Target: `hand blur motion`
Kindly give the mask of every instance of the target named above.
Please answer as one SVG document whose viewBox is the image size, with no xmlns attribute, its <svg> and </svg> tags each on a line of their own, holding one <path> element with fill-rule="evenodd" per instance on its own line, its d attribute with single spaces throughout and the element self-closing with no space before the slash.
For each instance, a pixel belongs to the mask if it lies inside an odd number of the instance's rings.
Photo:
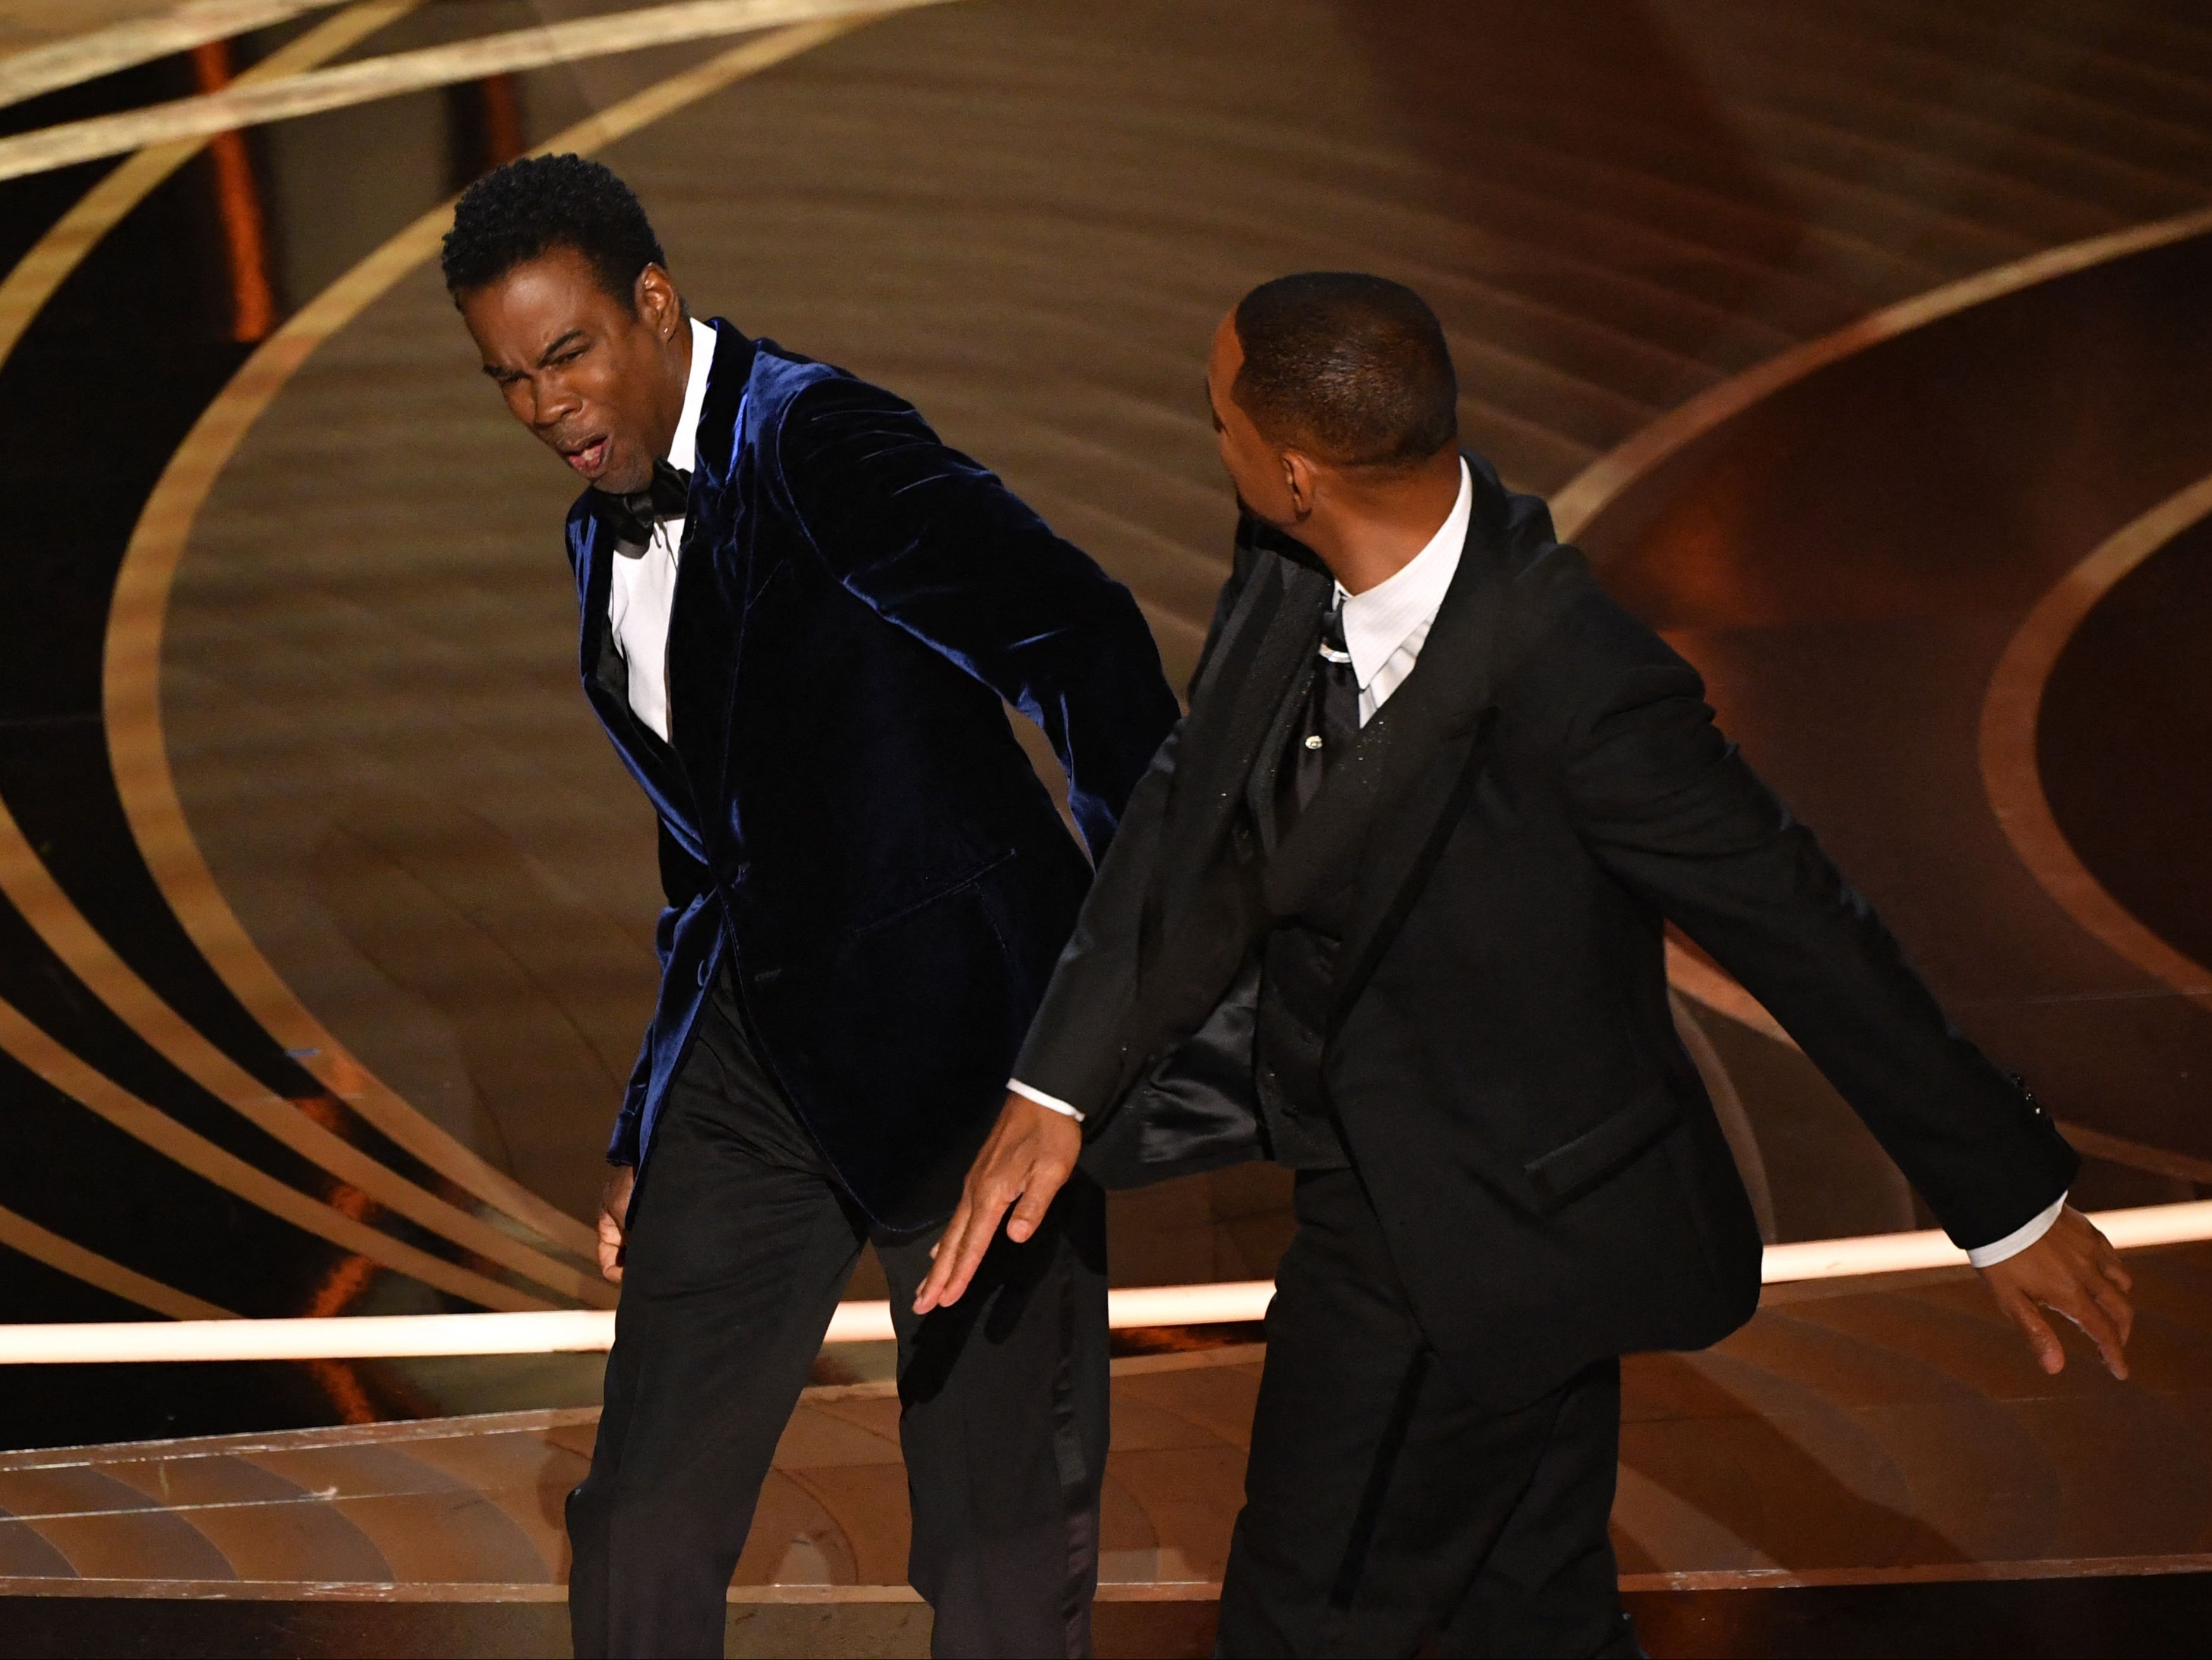
<svg viewBox="0 0 2212 1660">
<path fill-rule="evenodd" d="M 603 1189 L 597 1226 L 597 1254 L 601 1274 L 609 1281 L 619 1285 L 623 1278 L 622 1254 L 624 1243 L 627 1216 L 635 1182 L 635 1169 L 629 1166 L 618 1166 L 611 1171 Z"/>
<path fill-rule="evenodd" d="M 970 1168 L 957 1208 L 933 1253 L 933 1265 L 919 1290 L 914 1306 L 917 1314 L 954 1303 L 964 1293 L 995 1236 L 1001 1219 L 1013 1207 L 1006 1225 L 1008 1237 L 1018 1244 L 1034 1235 L 1054 1197 L 1073 1171 L 1083 1144 L 1079 1122 L 1010 1092 L 995 1128 Z"/>
<path fill-rule="evenodd" d="M 1980 1271 L 2002 1310 L 2021 1331 L 2045 1373 L 2057 1376 L 2065 1366 L 2064 1348 L 2042 1312 L 2049 1310 L 2071 1321 L 2095 1344 L 2109 1372 L 2120 1380 L 2129 1376 L 2124 1348 L 2132 1329 L 2135 1311 L 2127 1294 L 2133 1284 L 2109 1240 L 2080 1212 L 2069 1204 L 2041 1239 L 2012 1256 Z"/>
</svg>

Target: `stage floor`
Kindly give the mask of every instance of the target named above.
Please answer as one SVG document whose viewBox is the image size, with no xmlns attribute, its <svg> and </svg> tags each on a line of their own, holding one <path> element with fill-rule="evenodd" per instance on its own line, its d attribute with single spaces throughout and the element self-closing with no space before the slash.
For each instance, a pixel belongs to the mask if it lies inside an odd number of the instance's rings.
<svg viewBox="0 0 2212 1660">
<path fill-rule="evenodd" d="M 1968 1035 L 2032 1080 L 2088 1158 L 2075 1197 L 2093 1209 L 2212 1194 L 2212 891 L 2200 838 L 2212 813 L 2212 30 L 2197 0 L 1678 0 L 1583 11 L 1524 0 L 955 0 L 843 26 L 471 69 L 312 114 L 0 177 L 0 438 L 17 477 L 0 612 L 0 1323 L 403 1313 L 611 1304 L 587 1258 L 600 1145 L 654 990 L 653 827 L 577 692 L 573 597 L 556 541 L 570 484 L 487 390 L 434 269 L 443 202 L 496 161 L 548 142 L 600 154 L 641 190 L 694 306 L 896 387 L 1133 588 L 1178 680 L 1211 615 L 1232 517 L 1197 386 L 1207 335 L 1246 285 L 1290 269 L 1362 267 L 1412 282 L 1437 307 L 1462 374 L 1462 433 L 1518 487 L 1547 494 L 1610 587 L 1702 668 L 1721 721 L 1885 915 Z M 1656 1653 L 2190 1652 L 2212 1627 L 2212 1244 L 2139 1253 L 2135 1383 L 2075 1365 L 2045 1380 L 1964 1272 L 1771 1287 L 1755 1321 L 1709 1353 L 1630 1361 L 1616 1541 Z M 0 1653 L 549 1652 L 563 1640 L 561 1503 L 591 1444 L 599 1360 L 569 1355 L 488 1360 L 0 1369 L 3 1439 L 0 1501 Z M 738 1652 L 923 1652 L 927 1614 L 903 1587 L 907 1506 L 881 1353 L 829 1353 L 785 1440 L 730 1605 Z M 1105 1652 L 1206 1652 L 1261 1359 L 1251 1333 L 1156 1338 L 1117 1359 L 1100 1640 Z M 1677 941 L 1677 1016 L 1775 1243 L 1926 1227 L 1931 1220 L 1859 1121 L 1742 989 Z M 362 0 L 266 8 L 263 25 L 22 92 L 0 56 L 0 138 L 265 78 L 632 9 L 617 0 Z M 1284 1175 L 1256 1165 L 1114 1198 L 1117 1285 L 1265 1279 L 1291 1232 Z M 141 0 L 0 4 L 0 46 L 166 10 Z"/>
<path fill-rule="evenodd" d="M 1994 1599 L 1981 1638 L 2014 1628 L 1995 1588 L 2054 1578 L 2145 1581 L 2181 1576 L 2152 1590 L 2097 1589 L 2117 1645 L 2103 1651 L 2155 1652 L 2156 1624 L 2185 1606 L 2212 1616 L 2212 1245 L 2141 1253 L 2133 1259 L 2143 1304 L 2134 1347 L 2137 1381 L 2122 1386 L 2096 1370 L 2078 1345 L 2071 1365 L 2046 1380 L 2016 1360 L 2015 1341 L 1969 1274 L 1774 1287 L 1751 1325 L 1702 1355 L 1639 1356 L 1626 1363 L 1620 1491 L 1614 1519 L 1624 1584 L 1651 1625 L 1655 1652 L 1747 1653 L 1801 1624 L 1814 1637 L 1859 1629 L 1846 1589 L 1885 1588 L 1869 1607 L 1911 1610 L 1904 1587 L 1983 1587 L 1957 1593 Z M 560 1603 L 568 1561 L 562 1503 L 586 1467 L 597 1412 L 574 1408 L 0 1455 L 0 1597 L 407 1604 L 419 1611 L 386 1630 L 387 1615 L 271 1611 L 260 1630 L 269 1641 L 447 1643 L 463 1608 Z M 731 1590 L 733 1652 L 924 1653 L 927 1616 L 905 1584 L 908 1507 L 896 1437 L 898 1403 L 887 1379 L 807 1389 L 780 1447 Z M 1196 1642 L 1218 1595 L 1265 1349 L 1256 1343 L 1123 1355 L 1115 1361 L 1110 1453 L 1102 1533 L 1102 1645 Z M 163 1614 L 173 1633 L 235 1633 L 245 1614 Z M 541 1632 L 550 1613 L 503 1613 L 482 1626 L 488 1641 Z M 1751 1609 L 1723 1595 L 1790 1589 L 1830 1595 Z M 82 1621 L 106 1616 L 46 1607 L 36 1617 L 88 1636 Z M 878 1370 L 884 1357 L 846 1353 L 855 1371 Z"/>
</svg>

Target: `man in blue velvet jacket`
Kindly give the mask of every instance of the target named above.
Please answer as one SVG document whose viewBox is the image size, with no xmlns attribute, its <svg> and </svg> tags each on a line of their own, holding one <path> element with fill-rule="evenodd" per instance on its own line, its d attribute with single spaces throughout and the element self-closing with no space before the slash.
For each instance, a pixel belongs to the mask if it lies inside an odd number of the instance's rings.
<svg viewBox="0 0 2212 1660">
<path fill-rule="evenodd" d="M 599 164 L 565 155 L 511 163 L 464 195 L 443 254 L 447 282 L 510 410 L 587 483 L 566 525 L 581 610 L 580 668 L 586 695 L 659 816 L 661 997 L 613 1132 L 601 1266 L 624 1286 L 592 1471 L 568 1502 L 576 1654 L 720 1654 L 725 1598 L 772 1455 L 863 1244 L 872 1240 L 892 1285 L 914 1530 L 909 1577 L 933 1606 L 938 1653 L 1087 1653 L 1106 1426 L 1103 1212 L 1096 1187 L 1071 1189 L 1036 1237 L 996 1251 L 986 1298 L 923 1318 L 908 1309 L 1088 885 L 1089 869 L 1007 725 L 1008 702 L 1042 727 L 1068 774 L 1070 806 L 1094 860 L 1178 709 L 1132 597 L 895 396 L 729 326 L 690 319 L 636 198 Z"/>
</svg>

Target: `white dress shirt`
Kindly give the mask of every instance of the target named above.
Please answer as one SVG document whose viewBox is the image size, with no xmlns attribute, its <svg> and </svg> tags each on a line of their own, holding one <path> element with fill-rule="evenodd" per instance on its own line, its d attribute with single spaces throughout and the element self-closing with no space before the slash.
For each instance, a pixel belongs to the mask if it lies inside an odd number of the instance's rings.
<svg viewBox="0 0 2212 1660">
<path fill-rule="evenodd" d="M 1358 594 L 1350 594 L 1339 584 L 1334 600 L 1341 607 L 1346 641 L 1359 690 L 1359 720 L 1364 726 L 1412 672 L 1460 562 L 1473 510 L 1472 482 L 1466 461 L 1461 459 L 1459 488 L 1454 506 L 1442 526 L 1417 555 L 1388 579 Z"/>
<path fill-rule="evenodd" d="M 1363 727 L 1410 675 L 1458 568 L 1472 513 L 1472 482 L 1465 459 L 1462 460 L 1459 495 L 1444 523 L 1415 557 L 1381 583 L 1356 595 L 1338 586 L 1334 596 L 1342 608 L 1346 642 L 1359 689 L 1359 717 Z M 2011 1234 L 1968 1251 L 1969 1262 L 1978 1269 L 1993 1266 L 2037 1242 L 2055 1222 L 2068 1197 L 2063 1193 L 2049 1207 Z M 1012 1091 L 1079 1121 L 1084 1116 L 1069 1104 L 1012 1079 Z"/>
<path fill-rule="evenodd" d="M 1460 463 L 1460 486 L 1454 506 L 1440 528 L 1413 559 L 1382 582 L 1358 595 L 1347 595 L 1340 584 L 1335 588 L 1335 602 L 1342 607 L 1346 644 L 1359 690 L 1359 718 L 1363 727 L 1411 672 L 1456 570 L 1472 513 L 1472 483 L 1464 459 Z M 1072 1104 L 1013 1079 L 1007 1086 L 1013 1092 L 1054 1111 L 1080 1121 L 1085 1116 Z"/>
<path fill-rule="evenodd" d="M 627 667 L 629 704 L 637 718 L 665 742 L 670 736 L 667 696 L 666 644 L 685 520 L 678 518 L 657 523 L 646 546 L 617 541 L 609 592 L 608 618 L 617 648 Z M 671 465 L 688 472 L 696 469 L 697 429 L 716 341 L 713 327 L 692 319 L 690 365 L 682 411 L 665 458 Z"/>
</svg>

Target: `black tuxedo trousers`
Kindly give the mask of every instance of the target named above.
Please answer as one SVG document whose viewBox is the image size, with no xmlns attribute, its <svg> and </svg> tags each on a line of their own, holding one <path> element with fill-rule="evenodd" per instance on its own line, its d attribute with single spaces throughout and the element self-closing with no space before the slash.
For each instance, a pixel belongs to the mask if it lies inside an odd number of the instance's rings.
<svg viewBox="0 0 2212 1660">
<path fill-rule="evenodd" d="M 1248 524 L 1184 719 L 1133 794 L 1024 1045 L 1014 1075 L 1085 1113 L 1084 1167 L 1109 1184 L 1151 1181 L 1255 1154 L 1297 1110 L 1327 1111 L 1352 1168 L 1302 1175 L 1300 1231 L 1281 1279 L 1239 1548 L 1224 1589 L 1224 1652 L 1410 1652 L 1427 1629 L 1454 1650 L 1586 1654 L 1619 1639 L 1601 1565 L 1612 1431 L 1601 1392 L 1621 1354 L 1709 1346 L 1750 1317 L 1760 1292 L 1761 1239 L 1717 1117 L 1670 1015 L 1663 928 L 1674 922 L 1771 1010 L 1865 1122 L 1962 1248 L 2002 1238 L 2065 1193 L 2079 1162 L 2036 1101 L 1950 1021 L 1873 909 L 1718 729 L 1695 670 L 1604 593 L 1577 552 L 1554 541 L 1548 510 L 1468 455 L 1473 506 L 1461 560 L 1413 667 L 1279 838 L 1254 832 L 1334 587 L 1309 550 Z M 1290 944 L 1312 958 L 1267 983 Z"/>
<path fill-rule="evenodd" d="M 900 1425 L 914 1523 L 908 1578 L 934 1609 L 933 1651 L 963 1656 L 1077 1656 L 1089 1653 L 1108 1392 L 1103 1193 L 1085 1178 L 1072 1183 L 1026 1244 L 999 1239 L 971 1292 L 954 1306 L 918 1319 L 909 1310 L 939 1228 L 896 1235 L 872 1228 L 757 1058 L 726 979 L 716 982 L 670 1094 L 632 1202 L 621 1302 L 591 1472 L 569 1499 L 572 1636 L 576 1656 L 719 1657 L 725 1643 L 726 1595 L 776 1448 L 864 1243 L 872 1240 L 887 1275 L 898 1340 Z"/>
<path fill-rule="evenodd" d="M 1530 1403 L 1500 1412 L 1468 1396 L 1429 1343 L 1394 1265 L 1382 1227 L 1355 1171 L 1302 1171 L 1294 1195 L 1299 1230 L 1280 1264 L 1266 1324 L 1267 1354 L 1253 1431 L 1246 1504 L 1237 1522 L 1223 1590 L 1218 1651 L 1222 1656 L 1606 1656 L 1638 1651 L 1620 1602 L 1608 1531 L 1619 1442 L 1620 1366 L 1613 1358 L 1594 1362 Z"/>
</svg>

